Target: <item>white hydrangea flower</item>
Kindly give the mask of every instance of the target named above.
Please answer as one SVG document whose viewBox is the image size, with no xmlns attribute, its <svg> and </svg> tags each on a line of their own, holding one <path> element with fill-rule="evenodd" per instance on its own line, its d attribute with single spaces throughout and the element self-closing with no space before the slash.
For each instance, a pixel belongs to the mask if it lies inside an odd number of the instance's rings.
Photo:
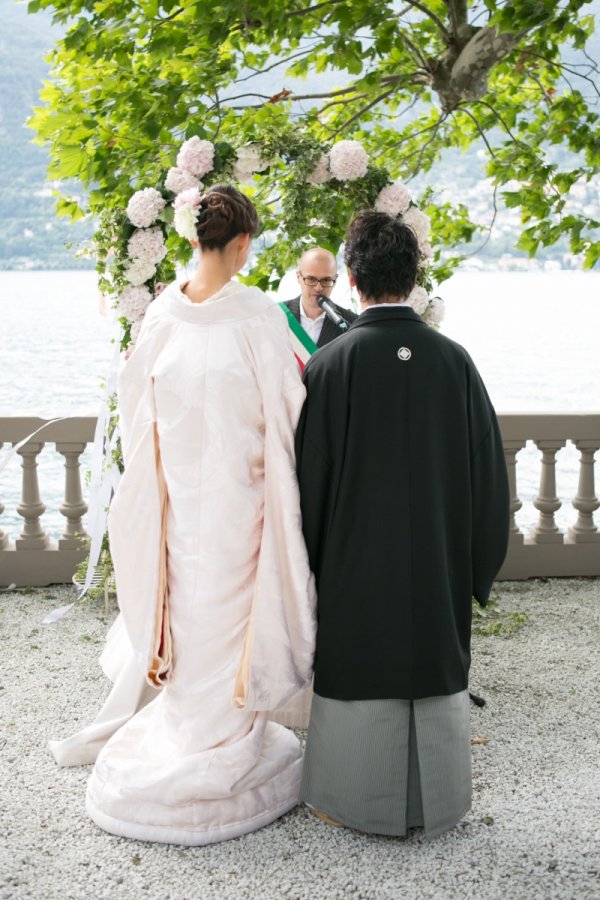
<svg viewBox="0 0 600 900">
<path fill-rule="evenodd" d="M 311 173 L 307 176 L 306 181 L 313 185 L 319 185 L 327 182 L 333 177 L 329 168 L 329 154 L 324 152 Z"/>
<path fill-rule="evenodd" d="M 186 206 L 175 209 L 174 218 L 174 225 L 175 229 L 180 236 L 190 241 L 194 241 L 198 239 L 196 224 L 198 215 L 197 208 L 189 206 Z"/>
<path fill-rule="evenodd" d="M 433 255 L 433 250 L 431 245 L 428 241 L 419 242 L 419 249 L 424 259 L 427 260 L 431 259 Z"/>
<path fill-rule="evenodd" d="M 429 217 L 415 206 L 411 206 L 402 216 L 402 221 L 413 229 L 418 240 L 419 244 L 424 243 L 427 239 L 429 235 L 431 227 Z"/>
<path fill-rule="evenodd" d="M 138 259 L 156 265 L 162 261 L 166 255 L 167 251 L 162 230 L 159 226 L 146 229 L 140 229 L 134 232 L 128 242 L 128 254 L 131 259 Z"/>
<path fill-rule="evenodd" d="M 139 259 L 134 259 L 127 267 L 124 274 L 127 280 L 131 285 L 138 286 L 142 285 L 153 277 L 156 271 L 156 266 L 148 261 Z"/>
<path fill-rule="evenodd" d="M 247 183 L 252 181 L 255 171 L 250 168 L 246 168 L 243 164 L 238 161 L 236 161 L 233 165 L 232 175 L 239 183 Z"/>
<path fill-rule="evenodd" d="M 147 288 L 139 286 L 128 286 L 120 295 L 118 301 L 118 307 L 120 314 L 124 316 L 130 321 L 134 321 L 143 317 L 152 299 L 152 295 Z"/>
<path fill-rule="evenodd" d="M 375 202 L 375 210 L 379 212 L 383 212 L 395 217 L 406 212 L 410 205 L 412 199 L 408 188 L 401 182 L 397 182 L 384 186 L 379 193 Z"/>
<path fill-rule="evenodd" d="M 360 142 L 353 140 L 344 140 L 334 144 L 330 152 L 329 167 L 333 176 L 339 180 L 350 181 L 363 177 L 366 173 L 368 168 L 368 156 Z"/>
<path fill-rule="evenodd" d="M 441 298 L 433 297 L 423 315 L 424 321 L 431 325 L 439 326 L 443 320 L 445 315 L 445 305 Z"/>
<path fill-rule="evenodd" d="M 197 136 L 194 136 L 183 143 L 177 157 L 177 167 L 194 176 L 201 178 L 213 169 L 214 165 L 214 155 L 215 151 L 214 146 L 210 141 L 202 140 Z"/>
<path fill-rule="evenodd" d="M 190 173 L 178 167 L 173 167 L 169 169 L 165 182 L 166 189 L 176 194 L 189 189 L 194 188 L 202 190 L 203 186 L 199 179 Z"/>
<path fill-rule="evenodd" d="M 423 313 L 429 304 L 429 297 L 426 291 L 423 287 L 416 285 L 407 299 L 407 302 L 410 303 L 415 312 L 420 315 Z"/>
<path fill-rule="evenodd" d="M 153 223 L 165 207 L 166 203 L 160 192 L 153 188 L 146 188 L 134 193 L 130 199 L 126 211 L 127 215 L 131 223 L 138 228 L 146 228 L 153 224 Z"/>
<path fill-rule="evenodd" d="M 247 171 L 258 172 L 265 170 L 274 161 L 266 159 L 262 156 L 262 149 L 259 144 L 251 143 L 243 146 L 236 150 L 237 160 L 241 167 Z"/>
<path fill-rule="evenodd" d="M 174 217 L 174 227 L 178 234 L 190 241 L 197 240 L 196 222 L 198 218 L 199 208 L 202 197 L 198 188 L 192 188 L 178 194 L 173 204 L 175 212 Z"/>
</svg>

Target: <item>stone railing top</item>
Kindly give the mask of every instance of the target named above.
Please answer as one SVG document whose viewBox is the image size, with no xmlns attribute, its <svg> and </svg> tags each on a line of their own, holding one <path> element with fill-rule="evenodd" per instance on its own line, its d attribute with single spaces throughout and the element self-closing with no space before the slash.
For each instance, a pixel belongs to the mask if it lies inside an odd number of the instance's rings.
<svg viewBox="0 0 600 900">
<path fill-rule="evenodd" d="M 50 419 L 27 415 L 7 416 L 0 415 L 0 443 L 15 443 L 24 439 L 49 421 L 53 423 L 46 426 L 33 440 L 40 443 L 52 442 L 83 442 L 87 443 L 93 441 L 97 417 L 93 415 L 87 416 L 70 416 L 54 422 Z"/>
<path fill-rule="evenodd" d="M 549 440 L 580 440 L 593 441 L 597 439 L 600 445 L 600 413 L 555 411 L 546 413 L 532 412 L 506 412 L 498 413 L 498 417 L 502 435 L 504 441 Z"/>
</svg>

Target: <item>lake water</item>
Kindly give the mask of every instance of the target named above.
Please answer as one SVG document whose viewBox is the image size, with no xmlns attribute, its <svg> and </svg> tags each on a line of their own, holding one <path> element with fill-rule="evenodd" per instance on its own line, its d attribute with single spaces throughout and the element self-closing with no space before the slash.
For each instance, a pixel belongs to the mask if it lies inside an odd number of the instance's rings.
<svg viewBox="0 0 600 900">
<path fill-rule="evenodd" d="M 497 411 L 577 411 L 600 412 L 600 273 L 561 272 L 501 273 L 488 272 L 460 273 L 441 286 L 439 293 L 446 300 L 447 312 L 442 331 L 466 347 L 477 364 Z M 113 325 L 99 313 L 99 296 L 94 272 L 0 272 L 0 415 L 28 414 L 49 417 L 71 414 L 96 414 L 102 393 L 100 386 L 112 356 Z M 40 491 L 49 511 L 42 517 L 45 530 L 54 538 L 62 531 L 63 519 L 56 510 L 62 499 L 63 473 L 61 458 L 48 447 L 39 456 Z M 537 514 L 530 502 L 537 492 L 539 477 L 539 451 L 531 444 L 519 454 L 519 492 L 524 505 L 517 518 L 523 528 L 535 523 Z M 21 520 L 15 511 L 20 492 L 19 460 L 14 460 L 0 476 L 0 499 L 7 509 L 0 519 L 0 527 L 14 537 L 20 530 Z M 562 500 L 575 495 L 578 470 L 578 453 L 569 445 L 558 453 L 557 491 Z M 286 299 L 298 293 L 293 274 L 283 280 L 277 299 Z M 333 299 L 351 306 L 347 282 L 340 277 Z M 576 513 L 566 502 L 556 516 L 562 527 L 574 521 Z M 84 469 L 90 454 L 82 457 Z M 0 461 L 7 450 L 0 450 Z"/>
</svg>

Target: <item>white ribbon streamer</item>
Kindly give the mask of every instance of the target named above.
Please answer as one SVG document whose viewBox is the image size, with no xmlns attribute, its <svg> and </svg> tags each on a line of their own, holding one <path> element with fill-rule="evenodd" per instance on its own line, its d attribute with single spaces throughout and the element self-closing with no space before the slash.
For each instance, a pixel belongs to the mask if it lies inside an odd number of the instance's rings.
<svg viewBox="0 0 600 900">
<path fill-rule="evenodd" d="M 64 416 L 48 420 L 32 433 L 17 443 L 13 445 L 6 455 L 4 460 L 0 461 L 0 472 L 1 474 L 18 452 L 21 447 L 22 447 L 43 430 L 50 425 L 71 418 L 71 416 Z"/>
<path fill-rule="evenodd" d="M 118 484 L 119 476 L 118 468 L 113 460 L 113 452 L 117 447 L 118 433 L 116 427 L 111 437 L 109 433 L 110 420 L 109 401 L 116 390 L 120 356 L 120 343 L 117 337 L 115 341 L 115 349 L 106 380 L 103 398 L 98 415 L 92 451 L 90 488 L 88 508 L 88 533 L 90 537 L 90 547 L 85 580 L 77 599 L 81 599 L 92 584 L 101 551 L 111 497 Z"/>
</svg>

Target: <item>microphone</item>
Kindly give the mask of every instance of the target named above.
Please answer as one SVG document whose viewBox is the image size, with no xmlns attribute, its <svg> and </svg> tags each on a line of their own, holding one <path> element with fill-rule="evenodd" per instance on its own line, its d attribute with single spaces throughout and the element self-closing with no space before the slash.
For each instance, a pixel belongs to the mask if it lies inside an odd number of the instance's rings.
<svg viewBox="0 0 600 900">
<path fill-rule="evenodd" d="M 344 333 L 348 328 L 348 324 L 337 312 L 328 298 L 325 295 L 321 294 L 317 297 L 317 304 L 323 309 L 326 314 Z"/>
</svg>

